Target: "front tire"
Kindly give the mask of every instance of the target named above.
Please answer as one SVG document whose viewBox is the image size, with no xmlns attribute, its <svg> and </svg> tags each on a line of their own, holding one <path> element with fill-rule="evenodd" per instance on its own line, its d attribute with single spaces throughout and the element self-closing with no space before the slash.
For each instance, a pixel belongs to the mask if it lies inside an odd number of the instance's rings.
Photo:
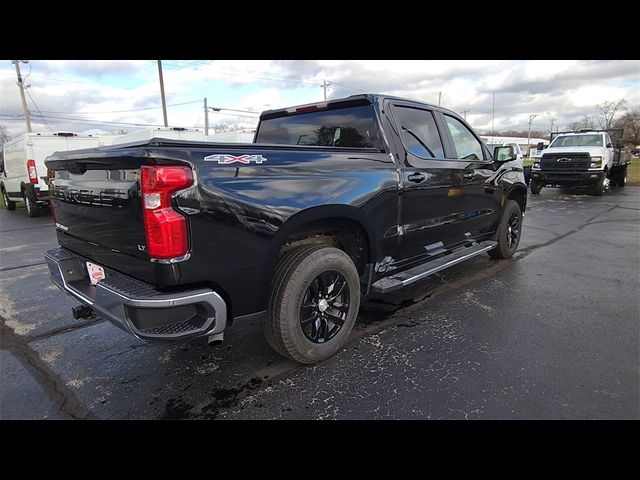
<svg viewBox="0 0 640 480">
<path fill-rule="evenodd" d="M 593 192 L 595 196 L 602 196 L 609 187 L 609 179 L 607 178 L 607 174 L 605 173 L 596 183 L 594 186 Z"/>
<path fill-rule="evenodd" d="M 489 255 L 494 258 L 506 259 L 512 257 L 518 247 L 522 231 L 522 213 L 519 204 L 512 200 L 508 200 L 504 208 L 497 234 L 497 244 L 495 248 L 488 251 Z"/>
<path fill-rule="evenodd" d="M 2 191 L 3 199 L 5 204 L 5 208 L 9 211 L 11 211 L 15 210 L 16 206 L 16 202 L 10 200 L 3 186 Z"/>
<path fill-rule="evenodd" d="M 620 170 L 618 174 L 618 182 L 617 182 L 619 187 L 624 187 L 626 183 L 627 179 L 627 166 L 626 166 Z"/>
<path fill-rule="evenodd" d="M 333 247 L 311 246 L 301 246 L 287 253 L 280 261 L 276 268 L 264 326 L 265 338 L 272 348 L 282 355 L 304 364 L 312 364 L 330 357 L 346 343 L 355 323 L 359 309 L 360 295 L 360 284 L 357 270 L 351 258 L 343 251 Z"/>
<path fill-rule="evenodd" d="M 540 194 L 542 187 L 538 182 L 532 179 L 530 182 L 530 189 L 532 194 L 536 195 Z"/>
</svg>

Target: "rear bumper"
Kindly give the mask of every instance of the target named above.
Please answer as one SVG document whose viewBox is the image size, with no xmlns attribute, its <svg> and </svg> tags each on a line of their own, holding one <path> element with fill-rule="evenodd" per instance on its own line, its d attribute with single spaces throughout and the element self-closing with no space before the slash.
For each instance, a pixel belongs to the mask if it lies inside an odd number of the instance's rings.
<svg viewBox="0 0 640 480">
<path fill-rule="evenodd" d="M 531 179 L 539 183 L 547 185 L 577 186 L 582 185 L 592 185 L 599 181 L 606 173 L 602 171 L 570 172 L 558 172 L 550 171 L 532 170 L 531 175 Z"/>
<path fill-rule="evenodd" d="M 34 185 L 30 183 L 24 185 L 25 193 L 27 195 L 29 195 L 31 201 L 35 203 L 49 203 L 50 199 L 49 196 L 49 192 L 48 188 L 42 188 L 38 185 Z"/>
<path fill-rule="evenodd" d="M 105 278 L 95 286 L 91 285 L 86 267 L 86 259 L 63 248 L 46 251 L 45 257 L 50 271 L 52 281 L 61 289 L 84 304 L 92 307 L 95 311 L 135 337 L 150 340 L 175 340 L 187 338 L 214 335 L 223 332 L 226 326 L 227 310 L 224 300 L 215 291 L 208 289 L 201 289 L 170 293 L 159 292 L 150 285 L 105 267 Z"/>
</svg>

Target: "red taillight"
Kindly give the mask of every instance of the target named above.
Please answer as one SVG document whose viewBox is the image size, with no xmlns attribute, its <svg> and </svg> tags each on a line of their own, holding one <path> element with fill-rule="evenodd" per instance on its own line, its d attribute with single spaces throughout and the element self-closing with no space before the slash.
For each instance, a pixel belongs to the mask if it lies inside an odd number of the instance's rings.
<svg viewBox="0 0 640 480">
<path fill-rule="evenodd" d="M 31 159 L 30 158 L 27 162 L 28 175 L 31 183 L 36 184 L 38 183 L 38 179 L 37 174 L 35 161 Z"/>
<path fill-rule="evenodd" d="M 193 177 L 190 167 L 174 166 L 142 166 L 141 184 L 143 209 L 147 242 L 147 251 L 152 258 L 166 259 L 184 256 L 189 250 L 186 218 L 171 208 L 171 193 L 188 187 L 193 184 Z"/>
</svg>

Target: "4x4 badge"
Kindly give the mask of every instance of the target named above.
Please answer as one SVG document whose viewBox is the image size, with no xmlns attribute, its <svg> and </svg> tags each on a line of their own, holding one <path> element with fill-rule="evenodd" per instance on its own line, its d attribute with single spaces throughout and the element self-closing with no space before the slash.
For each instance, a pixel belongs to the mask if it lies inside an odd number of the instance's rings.
<svg viewBox="0 0 640 480">
<path fill-rule="evenodd" d="M 238 162 L 244 164 L 249 164 L 253 162 L 260 164 L 267 161 L 267 159 L 261 155 L 245 155 L 235 156 L 227 154 L 215 154 L 208 156 L 204 157 L 204 161 L 215 161 L 221 164 L 230 164 Z"/>
</svg>

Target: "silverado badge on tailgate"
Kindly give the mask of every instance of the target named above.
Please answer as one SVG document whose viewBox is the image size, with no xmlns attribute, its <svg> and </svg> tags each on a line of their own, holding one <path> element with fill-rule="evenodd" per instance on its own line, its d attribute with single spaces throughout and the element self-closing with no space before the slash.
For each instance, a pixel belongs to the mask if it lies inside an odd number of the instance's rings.
<svg viewBox="0 0 640 480">
<path fill-rule="evenodd" d="M 260 164 L 267 161 L 267 159 L 261 155 L 243 155 L 237 156 L 226 154 L 215 154 L 208 156 L 204 157 L 204 161 L 216 161 L 220 164 L 231 164 L 237 162 L 244 164 L 249 164 L 253 162 Z"/>
</svg>

